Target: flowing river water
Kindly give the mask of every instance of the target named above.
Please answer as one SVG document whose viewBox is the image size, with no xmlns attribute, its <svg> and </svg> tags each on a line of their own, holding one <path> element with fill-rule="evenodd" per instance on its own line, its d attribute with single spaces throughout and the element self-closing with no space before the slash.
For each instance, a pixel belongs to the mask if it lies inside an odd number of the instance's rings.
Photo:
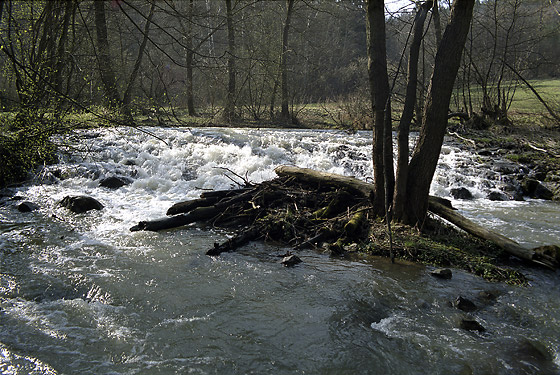
<svg viewBox="0 0 560 375">
<path fill-rule="evenodd" d="M 232 234 L 195 225 L 158 233 L 128 231 L 137 221 L 162 217 L 172 203 L 198 196 L 203 189 L 228 189 L 236 178 L 226 168 L 257 183 L 274 177 L 274 166 L 290 164 L 367 179 L 371 174 L 371 135 L 365 132 L 352 135 L 331 131 L 218 129 L 149 129 L 166 143 L 131 128 L 87 131 L 59 140 L 69 147 L 58 165 L 47 167 L 39 181 L 17 188 L 17 195 L 41 207 L 30 213 L 17 212 L 17 201 L 7 200 L 0 207 L 0 372 L 7 374 L 488 374 L 560 374 L 560 274 L 531 268 L 522 269 L 532 280 L 527 288 L 488 282 L 458 270 L 450 281 L 431 278 L 428 266 L 388 262 L 380 258 L 339 259 L 311 250 L 298 252 L 304 263 L 292 268 L 283 268 L 275 255 L 287 251 L 279 245 L 252 243 L 238 251 L 213 258 L 205 255 L 205 251 Z M 560 242 L 560 204 L 535 200 L 496 202 L 485 199 L 487 192 L 499 186 L 505 178 L 477 157 L 454 144 L 445 145 L 431 192 L 447 198 L 452 187 L 466 186 L 476 195 L 473 201 L 453 201 L 462 213 L 529 246 Z M 93 196 L 106 206 L 101 210 L 76 215 L 56 204 L 64 197 L 82 194 Z M 459 295 L 471 299 L 480 309 L 470 314 L 487 329 L 482 333 L 459 329 L 459 322 L 466 314 L 450 304 Z M 129 177 L 132 183 L 113 191 L 99 186 L 100 179 L 114 175 Z"/>
</svg>

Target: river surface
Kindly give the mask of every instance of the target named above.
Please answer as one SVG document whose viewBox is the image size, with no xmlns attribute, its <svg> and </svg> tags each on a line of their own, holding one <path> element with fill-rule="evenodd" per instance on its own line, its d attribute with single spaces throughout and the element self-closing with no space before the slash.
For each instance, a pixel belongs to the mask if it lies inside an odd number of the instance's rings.
<svg viewBox="0 0 560 375">
<path fill-rule="evenodd" d="M 560 273 L 527 268 L 522 270 L 532 279 L 529 287 L 515 287 L 489 282 L 457 270 L 451 280 L 441 281 L 430 276 L 428 267 L 401 263 L 393 264 L 382 258 L 339 259 L 311 250 L 297 252 L 304 262 L 293 268 L 282 267 L 277 256 L 287 250 L 279 245 L 252 243 L 236 252 L 208 258 L 204 252 L 232 234 L 195 225 L 159 233 L 128 231 L 138 221 L 162 217 L 174 202 L 196 197 L 205 189 L 230 189 L 238 178 L 231 172 L 255 182 L 274 178 L 274 166 L 289 164 L 368 179 L 371 174 L 371 137 L 369 133 L 348 134 L 331 131 L 214 129 L 148 129 L 164 141 L 133 129 L 90 130 L 57 140 L 67 146 L 59 164 L 46 168 L 36 182 L 17 188 L 17 195 L 40 206 L 32 213 L 19 213 L 14 200 L 5 201 L 0 207 L 0 372 L 4 374 L 503 374 L 560 374 Z M 451 143 L 445 145 L 431 192 L 448 198 L 452 187 L 467 186 L 477 199 L 470 201 L 453 201 L 462 213 L 529 246 L 560 242 L 560 204 L 529 199 L 523 202 L 495 202 L 484 199 L 488 191 L 498 188 L 505 177 L 493 172 L 480 158 Z M 104 203 L 104 210 L 74 215 L 57 204 L 64 196 L 87 194 Z M 459 321 L 467 315 L 451 305 L 456 296 L 468 297 L 480 307 L 470 315 L 486 328 L 486 333 L 471 332 L 459 328 Z M 133 183 L 113 191 L 99 186 L 100 178 L 117 175 L 129 177 Z"/>
</svg>

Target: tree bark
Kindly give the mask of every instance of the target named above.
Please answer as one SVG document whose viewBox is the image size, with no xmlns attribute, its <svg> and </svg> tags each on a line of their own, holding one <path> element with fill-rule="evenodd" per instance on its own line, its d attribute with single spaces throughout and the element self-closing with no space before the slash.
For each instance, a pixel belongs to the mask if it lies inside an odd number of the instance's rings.
<svg viewBox="0 0 560 375">
<path fill-rule="evenodd" d="M 194 104 L 193 77 L 193 59 L 194 55 L 193 44 L 193 22 L 194 4 L 194 0 L 189 0 L 189 3 L 187 7 L 187 18 L 186 55 L 186 85 L 187 107 L 188 113 L 191 117 L 196 115 Z"/>
<path fill-rule="evenodd" d="M 281 76 L 281 116 L 283 121 L 287 123 L 290 122 L 289 103 L 288 88 L 287 57 L 289 48 L 288 44 L 289 38 L 289 30 L 290 26 L 294 0 L 287 0 L 287 7 L 286 18 L 284 24 L 282 35 L 282 51 L 280 64 Z"/>
<path fill-rule="evenodd" d="M 141 65 L 148 39 L 150 27 L 154 13 L 155 9 L 155 1 L 151 6 L 150 11 L 146 19 L 146 23 L 144 27 L 143 34 L 143 39 L 139 49 L 137 57 L 131 73 L 127 87 L 123 97 L 123 109 L 126 117 L 130 120 L 132 120 L 132 114 L 130 106 L 131 100 L 132 90 Z"/>
<path fill-rule="evenodd" d="M 410 162 L 407 185 L 407 199 L 405 217 L 405 222 L 414 225 L 422 225 L 427 214 L 429 189 L 434 175 L 443 142 L 448 120 L 447 115 L 452 91 L 461 60 L 461 56 L 469 29 L 475 0 L 455 0 L 452 7 L 450 22 L 446 28 L 436 55 L 434 68 L 423 114 L 421 132 Z"/>
<path fill-rule="evenodd" d="M 375 189 L 375 196 L 373 204 L 375 213 L 381 216 L 385 213 L 386 199 L 392 199 L 392 195 L 386 198 L 385 190 L 393 192 L 394 181 L 391 120 L 390 111 L 390 94 L 387 70 L 385 21 L 383 0 L 368 0 L 367 5 L 367 17 L 366 21 L 369 82 L 374 120 L 373 162 Z"/>
<path fill-rule="evenodd" d="M 225 0 L 226 4 L 226 17 L 228 40 L 228 57 L 227 61 L 228 71 L 228 84 L 226 104 L 224 110 L 224 119 L 229 122 L 233 121 L 235 117 L 235 106 L 236 84 L 236 64 L 235 38 L 233 20 L 232 0 Z"/>
<path fill-rule="evenodd" d="M 97 58 L 101 79 L 109 105 L 113 107 L 120 108 L 122 104 L 118 91 L 116 77 L 112 67 L 107 32 L 107 25 L 105 13 L 105 0 L 94 0 L 94 11 L 96 31 L 97 43 L 98 47 Z"/>
<path fill-rule="evenodd" d="M 408 173 L 409 151 L 409 129 L 413 118 L 418 84 L 418 65 L 420 48 L 423 35 L 424 25 L 428 11 L 433 3 L 429 1 L 422 4 L 418 9 L 414 21 L 413 36 L 409 52 L 407 86 L 404 107 L 399 124 L 397 172 L 394 196 L 393 215 L 393 219 L 399 221 L 403 219 L 406 201 L 406 190 Z"/>
<path fill-rule="evenodd" d="M 442 36 L 441 25 L 441 21 L 440 17 L 438 0 L 433 0 L 432 13 L 434 21 L 434 25 L 436 40 L 436 48 L 441 42 Z"/>
</svg>

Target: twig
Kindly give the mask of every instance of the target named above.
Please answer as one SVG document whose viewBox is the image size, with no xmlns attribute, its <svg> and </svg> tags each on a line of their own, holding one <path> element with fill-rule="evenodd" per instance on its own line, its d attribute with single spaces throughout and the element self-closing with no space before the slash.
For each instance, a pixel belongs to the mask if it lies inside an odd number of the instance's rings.
<svg viewBox="0 0 560 375">
<path fill-rule="evenodd" d="M 454 136 L 466 142 L 470 143 L 474 146 L 476 146 L 476 142 L 473 140 L 463 137 L 456 132 L 449 132 L 449 134 Z"/>
<path fill-rule="evenodd" d="M 249 182 L 247 172 L 245 177 L 243 177 L 238 174 L 234 172 L 230 169 L 225 167 L 213 167 L 217 169 L 221 169 L 229 172 L 238 178 L 243 181 L 245 187 L 255 186 L 254 185 L 250 180 Z M 226 174 L 224 174 L 226 177 L 239 186 L 244 186 L 232 178 Z"/>
</svg>

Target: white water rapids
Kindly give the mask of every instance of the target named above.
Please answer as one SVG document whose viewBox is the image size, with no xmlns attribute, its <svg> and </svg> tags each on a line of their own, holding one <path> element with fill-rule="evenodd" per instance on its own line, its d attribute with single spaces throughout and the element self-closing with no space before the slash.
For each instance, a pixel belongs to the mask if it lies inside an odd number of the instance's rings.
<svg viewBox="0 0 560 375">
<path fill-rule="evenodd" d="M 18 188 L 16 194 L 39 205 L 38 211 L 18 213 L 15 201 L 6 201 L 0 208 L 0 372 L 8 374 L 266 374 L 560 374 L 560 281 L 558 272 L 523 269 L 533 282 L 526 288 L 489 283 L 458 270 L 450 281 L 434 280 L 423 266 L 391 263 L 384 259 L 343 260 L 310 250 L 298 253 L 304 262 L 292 269 L 282 268 L 276 255 L 287 249 L 255 242 L 239 251 L 212 258 L 204 255 L 208 249 L 231 234 L 194 225 L 160 233 L 128 231 L 137 221 L 160 218 L 174 202 L 198 197 L 203 189 L 229 189 L 236 178 L 224 167 L 254 182 L 273 179 L 275 166 L 289 164 L 368 179 L 371 174 L 371 135 L 365 132 L 352 135 L 333 131 L 151 128 L 162 141 L 132 129 L 88 130 L 59 141 L 67 143 L 69 152 L 62 156 L 59 164 L 46 168 L 41 181 Z M 536 200 L 497 202 L 486 200 L 487 193 L 500 187 L 505 179 L 478 157 L 452 144 L 445 145 L 431 192 L 449 198 L 451 188 L 467 186 L 477 199 L 470 201 L 452 201 L 462 213 L 528 246 L 557 243 L 560 236 L 560 204 Z M 470 314 L 488 330 L 477 334 L 457 328 L 459 320 L 466 315 L 450 305 L 458 295 L 474 300 L 480 309 Z M 56 204 L 64 197 L 85 194 L 102 201 L 104 210 L 75 215 Z M 111 176 L 130 177 L 133 183 L 113 191 L 99 186 L 99 180 Z M 486 300 L 478 293 L 490 291 L 497 298 Z"/>
</svg>

